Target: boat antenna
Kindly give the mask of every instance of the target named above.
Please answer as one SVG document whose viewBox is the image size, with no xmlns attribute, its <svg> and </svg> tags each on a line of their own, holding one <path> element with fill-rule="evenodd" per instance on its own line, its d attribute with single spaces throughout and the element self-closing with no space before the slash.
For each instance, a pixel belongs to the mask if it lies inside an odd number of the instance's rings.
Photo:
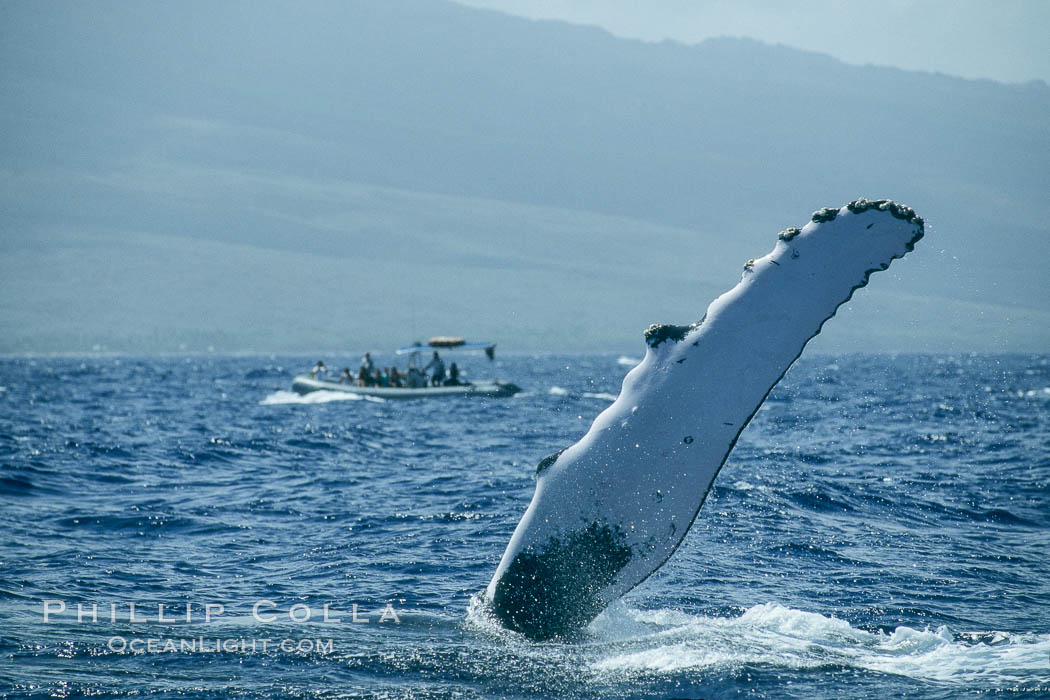
<svg viewBox="0 0 1050 700">
<path fill-rule="evenodd" d="M 416 327 L 416 314 L 415 301 L 414 297 L 410 297 L 411 319 L 411 338 L 417 338 Z"/>
</svg>

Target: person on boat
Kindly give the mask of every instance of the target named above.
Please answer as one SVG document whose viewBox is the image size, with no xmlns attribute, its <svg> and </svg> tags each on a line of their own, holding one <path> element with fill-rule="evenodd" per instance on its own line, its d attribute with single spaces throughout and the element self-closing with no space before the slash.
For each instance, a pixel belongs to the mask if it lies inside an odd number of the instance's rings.
<svg viewBox="0 0 1050 700">
<path fill-rule="evenodd" d="M 389 373 L 389 379 L 391 387 L 399 388 L 404 386 L 404 382 L 401 375 L 398 370 L 396 366 L 390 368 Z"/>
<path fill-rule="evenodd" d="M 353 384 L 355 380 L 353 375 L 348 367 L 345 367 L 340 376 L 339 381 L 341 383 Z"/>
<path fill-rule="evenodd" d="M 310 379 L 323 379 L 328 373 L 328 369 L 320 359 L 315 366 L 311 369 L 310 374 Z"/>
<path fill-rule="evenodd" d="M 372 377 L 375 368 L 374 363 L 370 355 L 370 352 L 366 352 L 362 359 L 360 367 L 365 371 L 368 377 Z"/>
<path fill-rule="evenodd" d="M 445 367 L 444 363 L 439 356 L 438 352 L 434 350 L 433 358 L 423 370 L 426 371 L 433 369 L 431 373 L 431 385 L 436 387 L 442 385 L 445 375 Z"/>
<path fill-rule="evenodd" d="M 384 387 L 390 387 L 391 384 L 390 376 L 385 368 L 381 370 L 377 370 L 378 380 L 378 385 Z"/>
<path fill-rule="evenodd" d="M 406 385 L 410 388 L 425 388 L 427 384 L 427 380 L 425 374 L 415 367 L 410 367 L 407 372 Z"/>
<path fill-rule="evenodd" d="M 368 383 L 370 375 L 367 372 L 363 364 L 359 369 L 357 375 L 357 385 L 361 387 L 368 386 Z"/>
<path fill-rule="evenodd" d="M 456 362 L 452 362 L 449 367 L 448 378 L 444 383 L 447 386 L 460 386 L 459 374 L 459 370 Z"/>
</svg>

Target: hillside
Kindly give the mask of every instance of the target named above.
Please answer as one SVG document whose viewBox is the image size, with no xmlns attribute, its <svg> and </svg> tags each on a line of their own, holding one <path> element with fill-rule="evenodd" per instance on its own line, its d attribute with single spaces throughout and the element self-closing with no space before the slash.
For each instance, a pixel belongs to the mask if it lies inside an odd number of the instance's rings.
<svg viewBox="0 0 1050 700">
<path fill-rule="evenodd" d="M 398 344 L 413 330 L 490 335 L 520 349 L 630 349 L 650 321 L 690 321 L 737 279 L 742 261 L 771 249 L 777 230 L 804 222 L 813 209 L 863 196 L 896 198 L 914 207 L 929 222 L 922 248 L 851 304 L 864 310 L 833 325 L 821 342 L 827 348 L 1045 350 L 1050 340 L 1050 284 L 1041 264 L 1050 258 L 1050 241 L 1042 214 L 1050 184 L 1050 89 L 843 64 L 823 56 L 741 40 L 712 40 L 697 46 L 629 42 L 592 29 L 523 20 L 437 1 L 398 2 L 95 4 L 9 3 L 1 6 L 0 84 L 11 108 L 0 113 L 0 239 L 4 244 L 0 351 L 163 350 L 297 350 Z"/>
</svg>

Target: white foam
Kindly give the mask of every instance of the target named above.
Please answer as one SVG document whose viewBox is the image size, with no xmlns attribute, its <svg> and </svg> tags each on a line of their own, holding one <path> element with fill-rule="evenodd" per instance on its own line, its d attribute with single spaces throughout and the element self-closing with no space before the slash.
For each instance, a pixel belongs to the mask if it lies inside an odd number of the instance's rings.
<svg viewBox="0 0 1050 700">
<path fill-rule="evenodd" d="M 312 404 L 319 404 L 337 401 L 358 401 L 363 400 L 382 403 L 386 401 L 379 397 L 367 396 L 351 393 L 321 390 L 301 395 L 291 391 L 278 390 L 260 401 L 260 405 Z"/>
<path fill-rule="evenodd" d="M 633 367 L 640 364 L 641 360 L 627 356 L 620 356 L 617 360 L 617 364 L 623 366 L 629 366 Z"/>
<path fill-rule="evenodd" d="M 616 396 L 606 393 L 601 393 L 583 392 L 582 397 L 603 400 L 611 402 L 615 401 L 617 398 Z"/>
<path fill-rule="evenodd" d="M 594 399 L 611 402 L 614 402 L 617 398 L 616 396 L 608 393 L 598 392 L 584 392 L 578 395 L 584 398 Z M 548 394 L 554 396 L 569 396 L 573 393 L 562 387 L 556 385 L 549 388 Z"/>
<path fill-rule="evenodd" d="M 634 611 L 614 604 L 589 627 L 602 642 L 612 642 L 608 651 L 590 664 L 594 671 L 616 673 L 641 671 L 675 673 L 688 669 L 727 669 L 758 664 L 789 669 L 812 669 L 831 666 L 842 666 L 937 682 L 992 686 L 1022 683 L 1050 683 L 1050 634 L 989 633 L 980 635 L 992 642 L 967 640 L 968 635 L 957 637 L 946 627 L 922 630 L 899 626 L 891 635 L 854 628 L 844 620 L 790 608 L 774 603 L 756 605 L 737 618 L 699 617 L 676 611 Z"/>
</svg>

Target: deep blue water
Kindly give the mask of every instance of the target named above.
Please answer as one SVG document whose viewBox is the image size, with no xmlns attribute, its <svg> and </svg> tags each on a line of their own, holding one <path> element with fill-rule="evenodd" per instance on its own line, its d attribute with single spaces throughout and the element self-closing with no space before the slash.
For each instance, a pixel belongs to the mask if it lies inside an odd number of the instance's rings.
<svg viewBox="0 0 1050 700">
<path fill-rule="evenodd" d="M 616 393 L 629 364 L 616 356 L 518 356 L 467 362 L 468 371 L 513 380 L 527 390 L 513 399 L 384 402 L 290 395 L 291 376 L 311 366 L 317 357 L 39 357 L 0 359 L 0 685 L 5 695 L 502 697 L 825 698 L 854 697 L 1050 697 L 1050 356 L 807 356 L 785 377 L 741 437 L 688 537 L 664 568 L 595 621 L 578 640 L 536 644 L 494 626 L 476 603 L 532 493 L 536 462 L 579 438 Z M 66 605 L 44 623 L 44 600 Z M 261 615 L 275 614 L 274 622 L 258 623 L 251 612 L 258 600 Z M 204 622 L 208 604 L 223 604 L 224 612 Z M 356 364 L 357 358 L 331 357 L 328 365 Z M 77 603 L 99 616 L 77 620 Z M 152 638 L 158 651 L 130 652 Z M 350 622 L 353 603 L 368 623 Z M 163 649 L 204 638 L 198 648 Z M 323 605 L 342 622 L 321 621 Z M 129 602 L 146 621 L 129 621 Z M 175 622 L 157 621 L 160 604 Z"/>
</svg>

